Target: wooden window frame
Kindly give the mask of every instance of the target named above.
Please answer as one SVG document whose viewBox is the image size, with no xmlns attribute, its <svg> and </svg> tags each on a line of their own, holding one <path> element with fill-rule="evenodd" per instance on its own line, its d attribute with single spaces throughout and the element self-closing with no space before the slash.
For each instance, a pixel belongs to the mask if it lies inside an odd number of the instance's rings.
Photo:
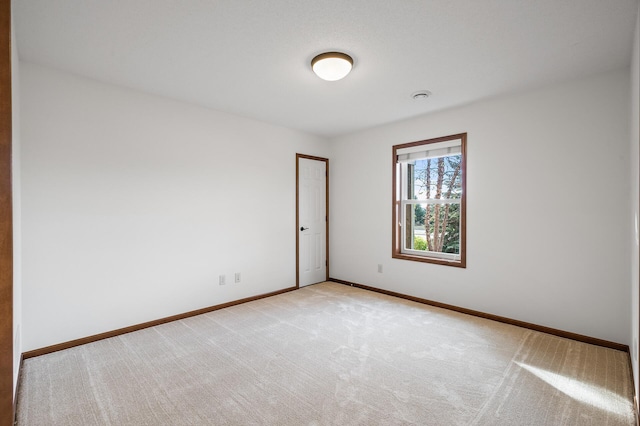
<svg viewBox="0 0 640 426">
<path fill-rule="evenodd" d="M 467 155 L 466 151 L 467 141 L 467 133 L 461 133 L 452 135 L 414 142 L 396 145 L 392 147 L 392 258 L 463 268 L 466 268 L 467 249 L 466 240 L 467 229 L 466 226 L 466 204 Z M 402 228 L 400 222 L 402 216 L 400 212 L 402 200 L 401 201 L 400 180 L 400 169 L 398 159 L 398 150 L 402 149 L 443 142 L 452 140 L 461 140 L 461 175 L 462 195 L 460 199 L 460 258 L 455 260 L 445 259 L 428 255 L 404 253 L 402 250 Z"/>
</svg>

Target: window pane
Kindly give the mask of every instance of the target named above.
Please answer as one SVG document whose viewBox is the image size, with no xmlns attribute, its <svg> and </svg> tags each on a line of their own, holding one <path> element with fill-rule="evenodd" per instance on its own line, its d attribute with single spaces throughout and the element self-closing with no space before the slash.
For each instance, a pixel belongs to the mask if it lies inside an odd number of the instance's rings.
<svg viewBox="0 0 640 426">
<path fill-rule="evenodd" d="M 416 161 L 413 167 L 414 195 L 413 199 L 443 199 L 460 198 L 462 194 L 462 182 L 461 171 L 462 155 L 453 155 L 451 156 L 421 160 Z"/>
<path fill-rule="evenodd" d="M 435 204 L 421 203 L 406 205 L 408 214 L 405 216 L 412 219 L 406 221 L 407 226 L 405 231 L 411 230 L 405 233 L 405 249 L 455 254 L 460 254 L 460 249 L 459 245 L 460 239 L 460 203 L 451 203 Z"/>
</svg>

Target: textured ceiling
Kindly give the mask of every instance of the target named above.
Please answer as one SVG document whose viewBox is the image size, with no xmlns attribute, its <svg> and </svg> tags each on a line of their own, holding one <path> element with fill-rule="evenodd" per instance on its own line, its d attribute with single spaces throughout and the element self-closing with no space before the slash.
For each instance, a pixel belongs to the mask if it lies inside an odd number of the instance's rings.
<svg viewBox="0 0 640 426">
<path fill-rule="evenodd" d="M 14 20 L 20 58 L 97 79 L 325 136 L 334 136 L 490 97 L 629 65 L 638 0 L 183 0 L 13 0 Z M 309 62 L 316 54 L 330 50 L 341 50 L 354 56 L 354 70 L 345 80 L 327 83 L 313 75 Z M 410 95 L 421 88 L 434 93 L 427 101 L 414 101 Z"/>
</svg>

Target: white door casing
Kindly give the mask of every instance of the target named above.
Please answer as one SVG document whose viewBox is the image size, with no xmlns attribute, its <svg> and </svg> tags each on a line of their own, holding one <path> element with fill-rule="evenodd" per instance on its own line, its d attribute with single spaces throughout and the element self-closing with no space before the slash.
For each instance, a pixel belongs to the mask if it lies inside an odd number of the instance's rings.
<svg viewBox="0 0 640 426">
<path fill-rule="evenodd" d="M 327 280 L 327 202 L 326 198 L 327 192 L 327 162 L 298 156 L 298 222 L 298 284 L 301 287 Z"/>
</svg>

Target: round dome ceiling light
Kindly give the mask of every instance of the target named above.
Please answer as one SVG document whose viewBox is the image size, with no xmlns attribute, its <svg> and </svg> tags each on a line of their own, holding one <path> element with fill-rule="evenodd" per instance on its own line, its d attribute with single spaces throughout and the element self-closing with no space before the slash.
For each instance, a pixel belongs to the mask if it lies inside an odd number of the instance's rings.
<svg viewBox="0 0 640 426">
<path fill-rule="evenodd" d="M 430 91 L 426 90 L 422 90 L 420 91 L 415 92 L 410 96 L 415 100 L 424 100 L 431 96 L 432 94 Z"/>
<path fill-rule="evenodd" d="M 353 61 L 352 57 L 344 53 L 338 52 L 329 52 L 316 55 L 311 62 L 311 66 L 315 74 L 322 79 L 328 81 L 337 81 L 347 76 L 353 67 Z"/>
</svg>

